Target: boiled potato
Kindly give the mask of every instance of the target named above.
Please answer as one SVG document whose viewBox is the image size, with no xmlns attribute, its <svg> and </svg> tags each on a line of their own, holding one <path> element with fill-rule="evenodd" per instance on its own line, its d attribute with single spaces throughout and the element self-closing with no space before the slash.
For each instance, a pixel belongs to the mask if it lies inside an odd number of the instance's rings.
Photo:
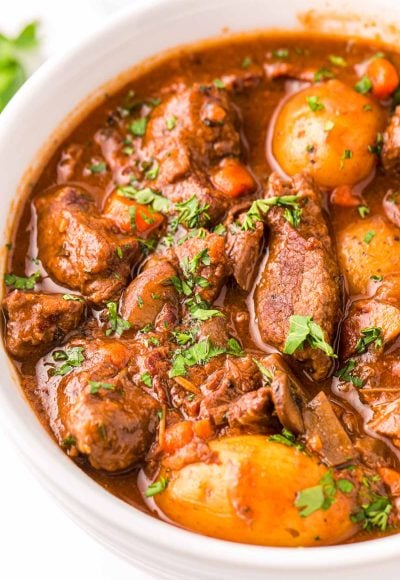
<svg viewBox="0 0 400 580">
<path fill-rule="evenodd" d="M 400 271 L 400 230 L 380 216 L 373 216 L 348 225 L 337 236 L 337 243 L 339 262 L 342 271 L 347 278 L 348 287 L 351 294 L 363 294 L 367 292 L 367 287 L 371 276 L 376 275 L 384 276 L 390 273 Z"/>
<path fill-rule="evenodd" d="M 352 501 L 350 496 L 337 491 L 336 500 L 328 510 L 319 510 L 306 517 L 301 517 L 294 504 L 299 491 L 318 485 L 327 468 L 305 453 L 278 443 L 271 442 L 264 436 L 249 435 L 221 439 L 211 442 L 210 447 L 218 454 L 218 463 L 193 463 L 167 475 L 170 479 L 166 490 L 155 497 L 158 506 L 171 520 L 185 527 L 206 535 L 232 541 L 274 546 L 307 546 L 338 543 L 351 536 L 357 529 L 350 519 Z"/>
<path fill-rule="evenodd" d="M 371 173 L 376 161 L 376 156 L 368 151 L 368 147 L 376 142 L 378 132 L 384 129 L 385 117 L 379 104 L 353 90 L 338 80 L 331 80 L 323 84 L 316 85 L 301 91 L 290 97 L 279 112 L 274 129 L 272 145 L 273 154 L 281 167 L 289 176 L 306 169 L 311 173 L 319 185 L 332 188 L 341 185 L 351 185 L 363 180 Z"/>
</svg>

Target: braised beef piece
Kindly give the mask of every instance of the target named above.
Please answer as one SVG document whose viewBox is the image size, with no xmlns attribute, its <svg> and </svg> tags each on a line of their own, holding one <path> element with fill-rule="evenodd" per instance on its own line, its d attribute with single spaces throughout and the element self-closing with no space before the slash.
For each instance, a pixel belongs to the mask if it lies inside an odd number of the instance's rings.
<svg viewBox="0 0 400 580">
<path fill-rule="evenodd" d="M 254 230 L 244 230 L 240 227 L 243 222 L 245 214 L 241 214 L 238 218 L 237 223 L 232 223 L 228 228 L 226 239 L 226 251 L 232 265 L 234 277 L 241 289 L 247 291 L 251 289 L 257 270 L 256 266 L 259 259 L 262 247 L 264 227 L 262 222 L 256 222 Z"/>
<path fill-rule="evenodd" d="M 23 292 L 19 290 L 13 290 L 3 301 L 3 306 L 7 315 L 6 344 L 8 350 L 16 359 L 21 359 L 41 356 L 56 344 L 62 342 L 66 335 L 77 327 L 81 321 L 85 306 L 83 301 L 64 300 L 62 294 L 47 294 L 36 292 Z"/>
<path fill-rule="evenodd" d="M 379 340 L 372 342 L 371 347 L 375 348 L 383 346 L 394 341 L 400 334 L 400 274 L 393 274 L 385 277 L 379 285 L 373 298 L 357 300 L 352 303 L 347 316 L 342 325 L 341 334 L 341 354 L 345 360 L 354 354 L 362 352 L 358 346 L 363 337 L 363 331 L 374 328 L 380 333 L 375 337 Z"/>
<path fill-rule="evenodd" d="M 383 200 L 383 207 L 386 215 L 391 222 L 396 226 L 400 228 L 400 192 L 392 190 L 389 190 L 386 194 Z"/>
<path fill-rule="evenodd" d="M 226 413 L 227 420 L 230 427 L 246 426 L 268 424 L 270 423 L 271 407 L 271 393 L 269 388 L 265 387 L 260 388 L 244 394 L 230 405 Z"/>
<path fill-rule="evenodd" d="M 214 233 L 208 233 L 203 237 L 193 237 L 188 239 L 180 245 L 177 245 L 171 255 L 175 255 L 178 264 L 183 278 L 194 278 L 194 292 L 199 295 L 202 300 L 211 303 L 218 295 L 225 280 L 231 272 L 231 268 L 225 250 L 225 245 L 223 237 Z"/>
<path fill-rule="evenodd" d="M 289 430 L 295 434 L 300 434 L 304 432 L 304 426 L 302 413 L 307 401 L 303 388 L 300 383 L 286 364 L 281 356 L 277 354 L 272 354 L 260 360 L 263 366 L 271 376 L 270 383 L 271 396 L 275 411 L 282 426 Z"/>
<path fill-rule="evenodd" d="M 400 106 L 397 106 L 388 126 L 383 136 L 383 145 L 381 155 L 382 162 L 384 167 L 387 171 L 397 171 L 400 167 Z"/>
<path fill-rule="evenodd" d="M 132 328 L 137 329 L 141 328 L 149 324 L 153 325 L 164 307 L 168 304 L 177 312 L 178 306 L 178 294 L 171 282 L 171 278 L 176 277 L 176 271 L 172 265 L 166 260 L 153 261 L 155 262 L 140 273 L 130 284 L 125 291 L 123 295 L 121 307 L 121 314 L 124 319 L 128 320 Z"/>
<path fill-rule="evenodd" d="M 40 196 L 35 201 L 38 220 L 38 240 L 39 256 L 47 272 L 60 284 L 78 290 L 89 300 L 95 304 L 100 304 L 118 298 L 129 277 L 132 263 L 139 251 L 137 239 L 115 233 L 111 222 L 100 215 L 92 198 L 88 193 L 78 187 L 63 187 Z"/>
<path fill-rule="evenodd" d="M 255 306 L 259 329 L 263 340 L 283 352 L 289 329 L 289 318 L 293 315 L 309 316 L 323 329 L 325 339 L 328 343 L 332 343 L 340 313 L 340 298 L 339 273 L 335 253 L 323 209 L 322 195 L 308 175 L 297 174 L 289 183 L 285 183 L 276 173 L 270 177 L 266 198 L 287 195 L 297 195 L 302 208 L 299 227 L 295 228 L 285 219 L 283 208 L 273 207 L 269 210 L 266 220 L 270 230 L 269 249 L 269 256 L 255 295 Z M 324 378 L 331 368 L 331 360 L 321 351 L 306 346 L 302 349 L 297 349 L 293 356 L 298 360 L 307 362 L 312 375 L 316 380 Z"/>
<path fill-rule="evenodd" d="M 58 412 L 63 425 L 62 438 L 71 438 L 78 451 L 86 455 L 94 468 L 110 471 L 126 469 L 143 459 L 153 440 L 158 421 L 157 412 L 160 408 L 160 404 L 133 381 L 128 366 L 132 353 L 131 348 L 114 340 L 96 340 L 92 341 L 76 340 L 69 347 L 81 347 L 84 360 L 80 366 L 62 378 L 58 386 Z"/>
<path fill-rule="evenodd" d="M 209 205 L 208 213 L 213 221 L 224 213 L 229 201 L 214 188 L 209 180 L 211 167 L 216 165 L 226 156 L 239 156 L 241 152 L 238 117 L 226 91 L 215 87 L 196 84 L 189 88 L 183 86 L 154 110 L 148 123 L 143 145 L 143 157 L 156 160 L 160 169 L 156 180 L 150 185 L 174 202 L 184 202 L 195 196 L 202 206 Z"/>
</svg>

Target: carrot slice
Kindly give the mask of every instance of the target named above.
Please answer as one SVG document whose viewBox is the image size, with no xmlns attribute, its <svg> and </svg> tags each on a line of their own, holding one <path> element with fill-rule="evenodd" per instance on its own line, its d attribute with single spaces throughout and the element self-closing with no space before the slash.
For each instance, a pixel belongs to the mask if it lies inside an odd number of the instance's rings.
<svg viewBox="0 0 400 580">
<path fill-rule="evenodd" d="M 354 192 L 351 186 L 346 185 L 342 185 L 335 188 L 332 193 L 330 199 L 331 203 L 343 207 L 356 207 L 360 205 L 362 201 L 360 195 Z"/>
<path fill-rule="evenodd" d="M 148 234 L 159 227 L 164 222 L 164 216 L 160 213 L 155 211 L 148 205 L 139 204 L 135 201 L 125 197 L 121 196 L 115 191 L 108 199 L 105 209 L 104 215 L 114 222 L 117 227 L 124 233 Z"/>
<path fill-rule="evenodd" d="M 375 97 L 382 100 L 389 98 L 391 94 L 395 91 L 399 84 L 399 75 L 395 67 L 388 59 L 378 57 L 380 58 L 373 58 L 369 63 L 367 67 L 367 75 L 371 81 L 372 85 L 372 92 Z"/>
<path fill-rule="evenodd" d="M 201 420 L 195 421 L 193 424 L 193 428 L 194 432 L 200 439 L 204 439 L 205 440 L 210 438 L 214 436 L 214 432 L 213 428 L 209 419 L 203 419 Z"/>
<path fill-rule="evenodd" d="M 212 177 L 212 184 L 225 195 L 234 198 L 250 193 L 255 189 L 256 185 L 252 176 L 246 167 L 236 159 L 227 159 Z"/>
<path fill-rule="evenodd" d="M 163 443 L 163 448 L 166 452 L 171 454 L 175 452 L 179 449 L 183 447 L 191 441 L 193 437 L 193 431 L 192 422 L 188 421 L 182 421 L 170 426 L 165 432 Z"/>
<path fill-rule="evenodd" d="M 381 477 L 383 481 L 389 488 L 392 495 L 396 497 L 400 496 L 400 473 L 392 469 L 384 467 L 379 467 L 378 472 Z"/>
</svg>

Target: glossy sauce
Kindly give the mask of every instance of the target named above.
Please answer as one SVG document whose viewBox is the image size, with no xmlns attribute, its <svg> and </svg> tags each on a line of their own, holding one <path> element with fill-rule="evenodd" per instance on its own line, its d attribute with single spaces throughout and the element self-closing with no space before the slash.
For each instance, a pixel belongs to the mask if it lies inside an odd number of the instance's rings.
<svg viewBox="0 0 400 580">
<path fill-rule="evenodd" d="M 248 56 L 256 66 L 261 66 L 270 52 L 283 47 L 288 48 L 300 67 L 314 65 L 317 69 L 325 66 L 329 55 L 336 54 L 345 55 L 349 65 L 337 72 L 338 78 L 353 87 L 358 78 L 353 66 L 381 50 L 381 46 L 359 41 L 318 37 L 257 35 L 239 38 L 232 42 L 223 41 L 201 47 L 183 49 L 138 77 L 113 96 L 105 95 L 104 103 L 90 114 L 62 143 L 43 170 L 32 191 L 30 199 L 57 184 L 57 176 L 60 172 L 60 161 L 70 145 L 81 145 L 83 149 L 74 173 L 82 176 L 81 180 L 74 181 L 74 185 L 81 185 L 93 195 L 101 209 L 116 180 L 120 180 L 121 173 L 89 174 L 87 165 L 102 159 L 101 151 L 94 139 L 95 132 L 111 123 L 109 114 L 124 102 L 127 94 L 133 90 L 139 98 L 162 97 L 166 87 L 183 80 L 189 85 L 194 82 L 207 83 L 223 75 L 243 73 L 242 62 Z M 276 111 L 288 94 L 306 85 L 285 79 L 262 81 L 258 87 L 231 96 L 242 118 L 246 160 L 258 183 L 258 195 L 262 191 L 272 170 L 277 170 L 277 165 L 271 154 L 270 138 Z M 224 288 L 217 302 L 228 310 L 236 325 L 246 350 L 272 352 L 276 350 L 262 342 L 256 322 L 252 300 L 255 285 L 248 296 L 232 284 Z M 36 232 L 36 219 L 32 204 L 28 201 L 14 231 L 13 250 L 10 254 L 8 270 L 20 275 L 30 275 L 39 268 L 45 277 L 43 267 L 34 261 L 37 255 Z M 316 384 L 301 370 L 303 381 L 310 393 L 317 394 L 322 388 L 339 409 L 347 425 L 352 425 L 355 431 L 362 433 L 370 411 L 359 402 L 356 392 L 342 392 L 335 378 Z M 112 475 L 94 470 L 83 457 L 74 460 L 86 473 L 113 494 L 144 511 L 148 511 L 136 486 L 137 471 Z M 29 401 L 49 432 L 48 409 L 43 408 L 36 379 L 36 367 L 28 361 L 20 365 L 21 382 Z M 389 187 L 396 186 L 395 179 L 392 184 L 378 169 L 363 188 L 363 195 L 373 215 L 382 215 L 382 197 Z M 334 235 L 359 218 L 357 210 L 330 206 L 330 218 Z M 71 292 L 66 288 L 62 288 L 46 276 L 36 289 L 51 292 Z M 399 468 L 398 451 L 391 445 L 386 449 L 390 465 Z M 347 295 L 345 279 L 343 312 L 354 297 Z M 392 62 L 400 69 L 400 56 L 391 53 Z M 351 540 L 369 539 L 372 535 L 361 533 Z"/>
</svg>

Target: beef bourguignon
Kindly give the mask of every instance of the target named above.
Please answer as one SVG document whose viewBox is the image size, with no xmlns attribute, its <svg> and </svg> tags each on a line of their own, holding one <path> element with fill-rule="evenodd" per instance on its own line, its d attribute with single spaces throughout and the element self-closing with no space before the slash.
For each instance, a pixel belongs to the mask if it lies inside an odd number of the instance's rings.
<svg viewBox="0 0 400 580">
<path fill-rule="evenodd" d="M 40 418 L 63 450 L 85 471 L 108 490 L 138 508 L 203 534 L 233 541 L 276 546 L 314 546 L 364 540 L 395 532 L 400 524 L 400 55 L 383 46 L 359 40 L 282 34 L 251 35 L 185 48 L 133 73 L 131 82 L 116 94 L 107 96 L 62 142 L 32 188 L 11 237 L 4 302 L 4 343 L 20 374 L 23 389 Z"/>
</svg>

